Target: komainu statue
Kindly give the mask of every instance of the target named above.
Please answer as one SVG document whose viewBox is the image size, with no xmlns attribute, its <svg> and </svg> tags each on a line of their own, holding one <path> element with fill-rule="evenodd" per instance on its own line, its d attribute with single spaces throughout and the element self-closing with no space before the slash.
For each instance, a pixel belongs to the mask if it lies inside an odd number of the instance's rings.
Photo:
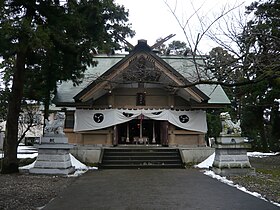
<svg viewBox="0 0 280 210">
<path fill-rule="evenodd" d="M 241 133 L 240 120 L 237 121 L 237 123 L 234 123 L 231 119 L 230 114 L 228 112 L 224 112 L 220 114 L 220 117 L 222 125 L 222 130 L 221 135 L 230 135 L 241 136 Z"/>
<path fill-rule="evenodd" d="M 64 123 L 65 117 L 64 113 L 60 113 L 58 112 L 55 116 L 54 120 L 52 121 L 48 121 L 46 118 L 45 123 L 44 134 L 47 135 L 65 135 L 63 131 L 64 127 Z"/>
</svg>

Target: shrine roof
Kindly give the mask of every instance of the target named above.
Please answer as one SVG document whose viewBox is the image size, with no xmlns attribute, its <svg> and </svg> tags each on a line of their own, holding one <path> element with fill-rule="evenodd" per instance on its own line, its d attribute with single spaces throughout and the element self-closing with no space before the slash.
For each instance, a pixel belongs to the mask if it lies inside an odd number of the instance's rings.
<svg viewBox="0 0 280 210">
<path fill-rule="evenodd" d="M 130 55 L 117 54 L 115 55 L 96 55 L 93 59 L 98 62 L 97 66 L 92 66 L 88 67 L 84 73 L 84 78 L 78 86 L 74 86 L 71 81 L 63 82 L 58 86 L 57 93 L 54 99 L 54 103 L 58 105 L 62 104 L 66 105 L 70 105 L 75 103 L 74 97 L 82 91 L 87 88 L 99 77 L 105 73 L 115 65 L 123 60 Z M 156 55 L 161 59 L 169 65 L 176 71 L 184 77 L 191 82 L 195 80 L 195 66 L 192 60 L 193 60 L 191 56 L 177 56 L 173 55 L 165 56 L 167 55 L 162 56 Z M 229 104 L 230 102 L 224 91 L 220 85 L 196 85 L 196 88 L 204 94 L 209 97 L 208 104 Z M 203 56 L 197 59 L 198 65 L 203 65 Z"/>
</svg>

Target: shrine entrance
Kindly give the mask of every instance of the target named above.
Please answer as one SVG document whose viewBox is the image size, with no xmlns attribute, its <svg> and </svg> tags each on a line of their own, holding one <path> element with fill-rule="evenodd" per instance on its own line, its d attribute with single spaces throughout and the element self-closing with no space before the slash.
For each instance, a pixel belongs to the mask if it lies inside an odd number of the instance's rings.
<svg viewBox="0 0 280 210">
<path fill-rule="evenodd" d="M 165 144 L 164 137 L 161 132 L 163 128 L 162 124 L 166 121 L 160 121 L 148 119 L 133 119 L 131 121 L 117 125 L 117 140 L 118 144 L 124 145 L 161 145 Z"/>
</svg>

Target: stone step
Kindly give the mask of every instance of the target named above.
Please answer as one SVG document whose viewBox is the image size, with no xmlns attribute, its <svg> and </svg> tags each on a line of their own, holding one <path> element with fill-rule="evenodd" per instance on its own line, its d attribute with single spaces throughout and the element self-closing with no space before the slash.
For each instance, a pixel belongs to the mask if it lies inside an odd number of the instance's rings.
<svg viewBox="0 0 280 210">
<path fill-rule="evenodd" d="M 178 149 L 166 148 L 151 148 L 143 147 L 141 148 L 114 148 L 104 149 L 103 154 L 102 160 L 99 168 L 182 168 L 183 165 L 180 153 Z"/>
<path fill-rule="evenodd" d="M 146 163 L 148 164 L 143 163 L 145 164 L 107 164 L 102 166 L 102 169 L 152 169 L 156 168 L 160 169 L 165 168 L 175 168 L 173 169 L 183 168 L 182 165 L 183 164 L 152 164 Z"/>
<path fill-rule="evenodd" d="M 125 156 L 117 155 L 116 156 L 108 155 L 104 156 L 103 161 L 106 160 L 147 160 L 152 159 L 167 160 L 171 160 L 175 159 L 176 160 L 181 157 L 179 157 L 176 153 L 176 155 L 164 156 L 160 155 L 162 156 L 149 155 L 145 156 L 141 156 L 137 155 L 139 156 L 133 155 L 134 156 L 124 155 Z"/>
</svg>

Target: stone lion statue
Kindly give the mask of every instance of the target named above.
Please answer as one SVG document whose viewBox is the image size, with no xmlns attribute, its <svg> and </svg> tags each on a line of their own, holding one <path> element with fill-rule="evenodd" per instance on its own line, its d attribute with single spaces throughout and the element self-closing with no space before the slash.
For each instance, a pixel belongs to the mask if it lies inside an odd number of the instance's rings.
<svg viewBox="0 0 280 210">
<path fill-rule="evenodd" d="M 230 134 L 235 135 L 241 135 L 240 120 L 237 121 L 237 123 L 234 123 L 231 119 L 230 114 L 228 112 L 224 112 L 220 114 L 220 117 L 222 125 L 222 130 L 221 135 L 226 135 Z"/>
<path fill-rule="evenodd" d="M 65 135 L 63 131 L 64 127 L 64 122 L 65 118 L 64 113 L 58 113 L 60 112 L 56 113 L 55 117 L 53 121 L 48 121 L 46 118 L 45 123 L 44 134 L 47 135 L 51 134 L 60 135 Z"/>
</svg>

